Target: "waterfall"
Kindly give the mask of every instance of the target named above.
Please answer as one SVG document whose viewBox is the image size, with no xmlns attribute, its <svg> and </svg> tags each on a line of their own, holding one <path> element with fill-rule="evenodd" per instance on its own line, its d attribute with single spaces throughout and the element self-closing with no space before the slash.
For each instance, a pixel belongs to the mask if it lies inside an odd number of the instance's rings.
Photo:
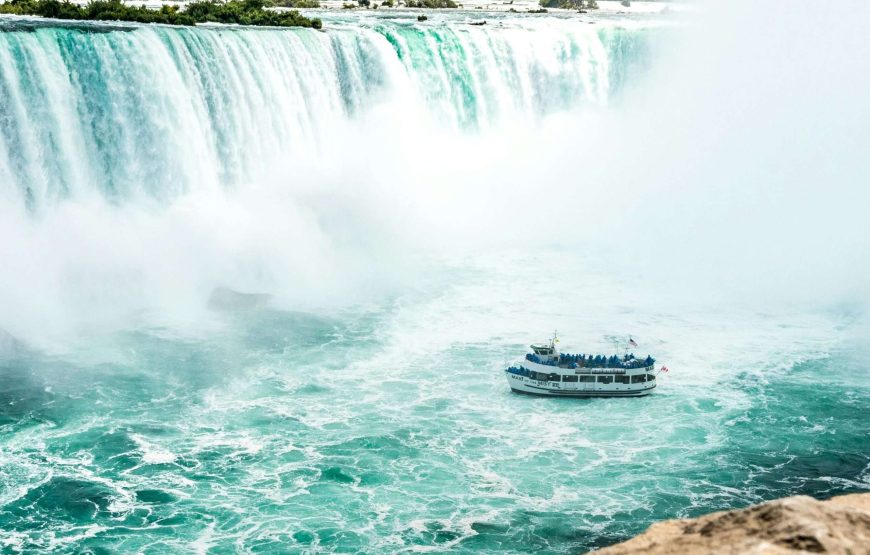
<svg viewBox="0 0 870 555">
<path fill-rule="evenodd" d="M 327 25 L 327 32 L 219 27 L 178 28 L 111 24 L 51 24 L 19 19 L 0 19 L 0 198 L 36 212 L 66 199 L 95 195 L 118 204 L 142 197 L 165 202 L 185 193 L 238 186 L 255 180 L 291 154 L 296 159 L 328 150 L 337 128 L 377 105 L 386 105 L 458 133 L 473 133 L 510 121 L 533 121 L 545 115 L 582 106 L 605 106 L 621 85 L 642 48 L 641 32 L 612 25 L 588 25 L 575 20 L 516 18 L 497 25 L 472 26 L 456 21 L 425 25 L 388 19 Z"/>
</svg>

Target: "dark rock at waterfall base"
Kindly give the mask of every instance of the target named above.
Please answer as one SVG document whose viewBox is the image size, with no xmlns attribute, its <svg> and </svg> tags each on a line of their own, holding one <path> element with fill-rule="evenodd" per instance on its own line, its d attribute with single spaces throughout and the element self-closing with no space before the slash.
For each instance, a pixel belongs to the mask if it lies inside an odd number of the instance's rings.
<svg viewBox="0 0 870 555">
<path fill-rule="evenodd" d="M 208 307 L 214 310 L 224 310 L 228 311 L 247 310 L 262 308 L 266 306 L 270 300 L 271 296 L 267 294 L 253 293 L 244 293 L 223 287 L 218 287 L 213 290 L 208 300 Z"/>
</svg>

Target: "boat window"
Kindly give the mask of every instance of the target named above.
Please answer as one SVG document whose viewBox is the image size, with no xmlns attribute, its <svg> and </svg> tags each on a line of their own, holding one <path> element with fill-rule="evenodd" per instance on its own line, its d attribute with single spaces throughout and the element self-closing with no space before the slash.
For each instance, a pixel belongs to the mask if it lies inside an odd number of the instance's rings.
<svg viewBox="0 0 870 555">
<path fill-rule="evenodd" d="M 594 382 L 595 380 L 595 376 L 587 375 L 581 375 L 583 376 L 579 376 L 579 381 L 582 382 Z"/>
<path fill-rule="evenodd" d="M 578 376 L 574 375 L 566 375 L 562 376 L 562 381 L 565 382 L 577 382 L 578 380 Z"/>
<path fill-rule="evenodd" d="M 647 376 L 647 381 L 652 381 L 656 379 L 655 376 L 656 375 L 650 374 L 648 375 Z"/>
<path fill-rule="evenodd" d="M 611 375 L 599 375 L 596 380 L 600 383 L 609 384 L 613 382 L 615 378 Z"/>
<path fill-rule="evenodd" d="M 645 375 L 641 374 L 639 375 L 635 375 L 631 376 L 631 383 L 643 383 L 645 380 Z"/>
<path fill-rule="evenodd" d="M 559 374 L 549 374 L 551 375 L 547 376 L 547 379 L 552 382 L 558 382 L 559 380 Z"/>
<path fill-rule="evenodd" d="M 616 376 L 615 377 L 615 382 L 618 383 L 624 384 L 628 384 L 630 380 L 629 376 L 623 375 L 618 375 Z"/>
</svg>

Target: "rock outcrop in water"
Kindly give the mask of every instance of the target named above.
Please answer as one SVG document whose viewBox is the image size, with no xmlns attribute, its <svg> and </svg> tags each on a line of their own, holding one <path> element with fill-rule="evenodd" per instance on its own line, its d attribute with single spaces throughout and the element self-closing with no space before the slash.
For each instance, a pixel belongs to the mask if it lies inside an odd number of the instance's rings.
<svg viewBox="0 0 870 555">
<path fill-rule="evenodd" d="M 666 521 L 654 524 L 644 533 L 626 542 L 597 551 L 596 555 L 663 554 L 759 554 L 771 555 L 797 552 L 851 554 L 870 554 L 870 493 L 839 496 L 826 501 L 819 501 L 807 496 L 798 496 L 781 499 L 739 510 L 713 513 L 696 519 Z"/>
<path fill-rule="evenodd" d="M 214 310 L 236 311 L 245 310 L 251 310 L 265 308 L 271 298 L 269 294 L 253 293 L 244 293 L 223 287 L 219 287 L 214 289 L 208 299 L 207 306 Z"/>
</svg>

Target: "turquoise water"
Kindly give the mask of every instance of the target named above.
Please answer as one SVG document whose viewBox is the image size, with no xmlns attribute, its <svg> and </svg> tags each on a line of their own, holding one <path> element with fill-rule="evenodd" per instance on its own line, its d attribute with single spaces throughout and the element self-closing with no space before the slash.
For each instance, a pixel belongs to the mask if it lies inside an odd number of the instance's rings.
<svg viewBox="0 0 870 555">
<path fill-rule="evenodd" d="M 376 16 L 344 13 L 324 15 L 326 32 L 101 25 L 55 25 L 11 18 L 0 19 L 0 433 L 0 550 L 5 553 L 321 553 L 455 552 L 574 553 L 621 541 L 661 519 L 690 516 L 797 493 L 823 497 L 870 488 L 870 385 L 861 304 L 780 303 L 730 297 L 715 284 L 677 292 L 654 279 L 653 265 L 626 265 L 632 251 L 595 240 L 576 246 L 568 230 L 598 225 L 598 211 L 621 222 L 622 192 L 600 197 L 582 151 L 565 150 L 597 131 L 608 146 L 607 131 L 657 60 L 663 18 L 491 15 L 485 27 L 466 25 L 480 14 L 435 15 L 425 24 L 393 12 Z M 608 352 L 630 333 L 647 352 L 669 366 L 653 395 L 640 399 L 539 399 L 511 394 L 501 370 L 557 327 L 568 352 Z"/>
<path fill-rule="evenodd" d="M 868 488 L 870 477 L 866 416 L 870 403 L 866 358 L 853 348 L 854 318 L 846 314 L 760 314 L 748 311 L 656 307 L 619 291 L 632 284 L 589 271 L 581 277 L 557 280 L 491 266 L 452 262 L 448 272 L 417 287 L 381 304 L 318 315 L 265 309 L 214 312 L 221 329 L 197 338 L 177 338 L 159 330 L 141 330 L 83 343 L 62 356 L 33 353 L 21 347 L 3 361 L 1 517 L 6 551 L 170 551 L 317 552 L 476 551 L 573 553 L 626 539 L 658 519 L 689 516 L 798 493 L 824 497 Z M 554 323 L 562 326 L 565 349 L 608 348 L 607 334 L 630 326 L 641 345 L 671 365 L 653 396 L 641 399 L 559 400 L 511 395 L 501 372 L 503 359 L 523 353 L 531 335 Z M 556 295 L 567 301 L 556 316 L 533 310 Z"/>
</svg>

